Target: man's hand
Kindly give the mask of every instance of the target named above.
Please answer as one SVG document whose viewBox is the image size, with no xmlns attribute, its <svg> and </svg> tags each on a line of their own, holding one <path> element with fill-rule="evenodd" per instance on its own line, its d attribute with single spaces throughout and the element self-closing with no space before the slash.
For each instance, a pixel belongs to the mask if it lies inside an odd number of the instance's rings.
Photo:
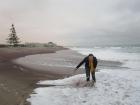
<svg viewBox="0 0 140 105">
<path fill-rule="evenodd" d="M 75 68 L 74 71 L 75 71 L 79 68 Z"/>
<path fill-rule="evenodd" d="M 73 71 L 73 73 L 74 75 L 77 69 L 76 67 Z"/>
</svg>

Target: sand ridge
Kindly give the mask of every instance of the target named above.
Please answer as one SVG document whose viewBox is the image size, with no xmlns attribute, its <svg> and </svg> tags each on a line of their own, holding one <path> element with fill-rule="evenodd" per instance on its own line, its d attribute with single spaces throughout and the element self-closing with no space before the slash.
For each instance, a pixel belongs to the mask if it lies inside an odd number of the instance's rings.
<svg viewBox="0 0 140 105">
<path fill-rule="evenodd" d="M 28 55 L 43 53 L 53 53 L 59 50 L 63 50 L 64 48 L 59 47 L 57 48 L 0 48 L 0 105 L 24 105 L 26 104 L 25 101 L 28 96 L 32 91 L 35 87 L 36 86 L 35 83 L 40 80 L 51 78 L 53 79 L 58 78 L 60 78 L 55 75 L 56 76 L 44 76 L 41 74 L 30 72 L 23 72 L 21 66 L 17 65 L 12 62 L 10 62 L 14 59 Z M 30 71 L 26 69 L 28 68 L 23 68 L 27 71 Z"/>
</svg>

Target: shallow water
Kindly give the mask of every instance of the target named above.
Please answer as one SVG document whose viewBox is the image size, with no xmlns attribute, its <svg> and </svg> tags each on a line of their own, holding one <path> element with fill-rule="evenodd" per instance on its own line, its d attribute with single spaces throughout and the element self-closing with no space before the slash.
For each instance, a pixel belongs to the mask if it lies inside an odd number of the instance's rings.
<svg viewBox="0 0 140 105">
<path fill-rule="evenodd" d="M 85 74 L 81 74 L 69 77 L 64 79 L 56 80 L 42 81 L 38 82 L 38 84 L 43 85 L 52 85 L 52 87 L 41 87 L 34 90 L 35 94 L 31 94 L 31 97 L 26 100 L 32 103 L 30 104 L 33 105 L 44 105 L 44 103 L 48 103 L 50 105 L 92 105 L 93 103 L 96 105 L 103 105 L 101 104 L 110 105 L 139 105 L 140 103 L 139 99 L 140 99 L 140 68 L 139 64 L 140 58 L 140 54 L 139 47 L 137 48 L 133 48 L 132 47 L 133 51 L 129 50 L 132 48 L 116 47 L 97 47 L 93 48 L 70 48 L 72 49 L 84 55 L 85 56 L 79 56 L 79 60 L 90 53 L 94 53 L 94 54 L 98 59 L 102 60 L 106 60 L 109 62 L 103 62 L 103 64 L 100 72 L 97 72 L 96 75 L 97 83 L 96 81 L 95 87 L 85 87 L 84 85 L 86 81 L 85 80 Z M 66 65 L 68 64 L 69 60 L 57 59 L 56 58 L 52 62 L 62 66 L 64 64 L 60 61 L 64 61 Z M 116 62 L 119 62 L 117 61 L 122 62 L 124 68 L 119 68 L 119 70 L 117 65 L 116 67 Z M 73 56 L 69 54 L 68 57 L 66 56 L 63 58 L 71 58 L 71 60 L 79 55 Z M 39 62 L 44 61 L 41 59 L 47 55 L 41 55 L 36 58 L 36 59 L 40 57 Z M 103 69 L 106 65 L 113 66 L 106 69 Z M 61 58 L 61 54 L 59 57 L 56 53 L 57 57 Z M 31 59 L 35 58 L 32 55 Z M 114 63 L 110 61 L 115 61 L 115 63 Z M 55 53 L 53 56 L 54 57 Z M 25 61 L 27 60 L 26 58 Z"/>
<path fill-rule="evenodd" d="M 134 69 L 140 70 L 140 47 L 136 46 L 135 48 L 135 46 L 131 47 L 126 47 L 122 46 L 124 47 L 95 47 L 91 48 L 75 47 L 71 47 L 70 49 L 77 51 L 82 54 L 84 55 L 88 55 L 89 53 L 93 53 L 98 59 L 112 61 L 118 61 L 123 63 L 124 64 L 123 67 L 133 68 L 131 69 L 135 70 Z"/>
</svg>

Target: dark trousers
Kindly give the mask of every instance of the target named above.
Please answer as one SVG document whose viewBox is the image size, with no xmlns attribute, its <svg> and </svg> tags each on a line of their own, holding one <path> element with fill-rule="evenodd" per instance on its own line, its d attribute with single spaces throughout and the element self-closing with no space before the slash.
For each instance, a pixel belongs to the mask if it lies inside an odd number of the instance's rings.
<svg viewBox="0 0 140 105">
<path fill-rule="evenodd" d="M 96 82 L 95 73 L 95 69 L 91 74 L 90 71 L 87 67 L 86 72 L 86 80 L 89 81 L 90 81 L 90 73 L 92 76 L 92 81 L 93 79 L 95 83 Z"/>
</svg>

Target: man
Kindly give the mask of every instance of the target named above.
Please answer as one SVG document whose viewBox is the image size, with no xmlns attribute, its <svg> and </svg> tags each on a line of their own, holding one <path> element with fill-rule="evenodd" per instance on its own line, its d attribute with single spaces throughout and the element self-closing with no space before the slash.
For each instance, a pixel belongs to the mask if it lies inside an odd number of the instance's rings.
<svg viewBox="0 0 140 105">
<path fill-rule="evenodd" d="M 96 82 L 95 74 L 95 70 L 98 62 L 97 61 L 96 57 L 92 54 L 89 54 L 88 56 L 83 59 L 75 69 L 75 71 L 83 64 L 85 63 L 86 77 L 87 82 L 90 81 L 90 75 L 91 73 L 92 77 L 93 82 Z"/>
</svg>

